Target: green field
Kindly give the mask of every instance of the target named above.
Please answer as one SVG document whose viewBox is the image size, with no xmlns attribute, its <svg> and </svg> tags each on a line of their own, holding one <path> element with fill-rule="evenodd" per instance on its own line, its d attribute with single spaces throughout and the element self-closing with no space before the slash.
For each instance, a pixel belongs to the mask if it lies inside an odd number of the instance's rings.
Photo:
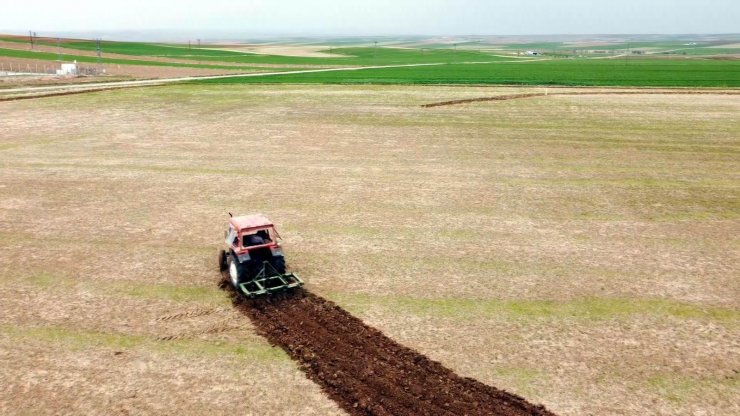
<svg viewBox="0 0 740 416">
<path fill-rule="evenodd" d="M 568 59 L 530 62 L 502 62 L 487 64 L 455 64 L 435 66 L 377 69 L 357 71 L 278 75 L 271 77 L 237 78 L 195 81 L 199 83 L 314 83 L 337 84 L 488 84 L 596 86 L 713 87 L 740 87 L 740 61 L 643 59 L 616 60 Z"/>
<path fill-rule="evenodd" d="M 380 65 L 447 62 L 492 61 L 500 60 L 503 58 L 480 52 L 449 49 L 420 49 L 372 47 L 347 47 L 331 49 L 331 53 L 345 56 L 323 58 L 288 56 L 266 55 L 207 48 L 189 48 L 185 46 L 135 42 L 101 42 L 101 49 L 104 57 L 106 53 L 122 54 L 134 56 L 163 57 L 202 61 L 241 63 L 312 65 Z M 75 41 L 60 43 L 61 50 L 76 50 L 95 51 L 98 45 L 93 41 Z M 0 40 L 13 41 L 21 43 L 28 43 L 17 39 L 0 37 Z M 56 42 L 40 42 L 41 45 L 57 46 Z"/>
<path fill-rule="evenodd" d="M 734 36 L 729 35 L 726 40 L 695 42 L 674 39 L 631 41 L 620 40 L 597 46 L 578 46 L 574 43 L 547 41 L 498 44 L 463 39 L 456 43 L 436 42 L 423 43 L 379 38 L 381 47 L 367 46 L 373 39 L 339 39 L 322 41 L 327 57 L 272 55 L 219 49 L 228 46 L 210 45 L 191 48 L 183 44 L 101 41 L 102 59 L 88 55 L 98 47 L 94 40 L 66 40 L 59 44 L 63 59 L 91 63 L 245 71 L 252 72 L 267 71 L 265 67 L 278 66 L 268 72 L 323 67 L 344 67 L 436 64 L 432 66 L 407 67 L 324 72 L 196 81 L 222 84 L 263 83 L 376 84 L 407 84 L 528 85 L 662 87 L 701 87 L 740 88 L 740 62 Z M 32 59 L 54 61 L 60 58 L 50 47 L 58 45 L 53 39 L 41 38 L 35 44 L 44 46 L 45 52 L 22 49 L 0 48 L 0 57 Z M 642 49 L 650 55 L 634 55 L 609 59 L 579 58 L 571 56 L 574 49 L 595 49 L 618 52 L 626 48 L 637 50 Z M 544 51 L 544 57 L 530 57 L 514 56 L 515 52 L 529 49 Z M 0 40 L 30 47 L 26 38 L 0 36 Z M 279 43 L 299 48 L 307 43 Z M 179 61 L 167 62 L 146 59 L 169 58 Z M 492 48 L 512 56 L 505 56 L 491 52 Z"/>
</svg>

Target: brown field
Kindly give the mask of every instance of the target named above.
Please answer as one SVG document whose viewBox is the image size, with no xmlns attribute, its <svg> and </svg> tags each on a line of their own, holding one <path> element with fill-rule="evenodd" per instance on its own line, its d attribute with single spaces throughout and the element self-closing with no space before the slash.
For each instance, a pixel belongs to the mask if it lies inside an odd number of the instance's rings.
<svg viewBox="0 0 740 416">
<path fill-rule="evenodd" d="M 274 44 L 266 44 L 248 45 L 236 44 L 234 45 L 223 45 L 216 47 L 212 47 L 206 46 L 205 49 L 214 49 L 218 50 L 242 52 L 265 55 L 287 56 L 296 57 L 346 57 L 346 55 L 335 54 L 322 51 L 330 49 L 330 46 L 312 45 L 296 45 Z"/>
<path fill-rule="evenodd" d="M 346 65 L 318 65 L 302 64 L 298 65 L 292 64 L 239 63 L 235 62 L 211 61 L 205 61 L 142 55 L 129 55 L 104 52 L 102 56 L 105 58 L 116 59 L 123 59 L 153 62 L 160 62 L 176 64 L 208 64 L 222 66 L 228 66 L 264 68 L 319 69 L 319 68 L 346 67 Z M 77 49 L 65 48 L 60 49 L 55 46 L 42 45 L 36 44 L 33 49 L 34 51 L 52 53 L 57 53 L 61 52 L 63 60 L 69 61 L 69 55 L 80 56 L 97 56 L 97 52 L 93 51 Z M 0 48 L 20 50 L 31 50 L 29 44 L 5 41 L 0 41 Z M 50 65 L 58 66 L 59 62 L 45 60 L 29 60 Z M 161 68 L 157 66 L 135 65 L 120 65 L 128 67 Z M 0 57 L 0 63 L 8 61 L 13 58 L 4 57 Z M 327 56 L 333 56 L 342 57 L 342 55 L 319 54 L 318 57 Z M 240 52 L 251 52 L 248 50 L 240 50 L 236 47 L 235 51 Z M 217 49 L 226 50 L 225 48 L 205 48 L 208 49 Z M 119 65 L 107 64 L 107 66 L 111 66 L 115 67 Z M 300 50 L 307 49 L 301 47 L 295 46 Z M 304 56 L 302 55 L 285 55 L 288 56 Z M 281 51 L 277 48 L 276 52 Z"/>
<path fill-rule="evenodd" d="M 222 238 L 226 212 L 262 212 L 279 224 L 291 269 L 305 278 L 309 290 L 339 305 L 395 341 L 420 352 L 459 374 L 522 396 L 561 415 L 740 414 L 740 156 L 740 99 L 735 95 L 565 95 L 427 108 L 421 104 L 538 91 L 534 88 L 192 85 L 134 89 L 0 103 L 0 380 L 0 414 L 136 413 L 343 415 L 343 411 L 279 348 L 271 347 L 217 286 L 216 253 Z"/>
<path fill-rule="evenodd" d="M 233 74 L 257 72 L 270 72 L 270 70 L 261 68 L 221 69 L 136 65 L 103 64 L 99 65 L 88 63 L 80 63 L 79 68 L 95 68 L 101 71 L 105 70 L 104 74 L 93 76 L 62 77 L 58 76 L 0 76 L 0 88 L 13 88 L 23 86 L 36 86 L 78 83 L 83 82 L 100 82 L 121 80 L 166 78 Z M 19 58 L 0 57 L 0 69 L 36 73 L 47 73 L 61 68 L 61 62 Z"/>
<path fill-rule="evenodd" d="M 234 74 L 260 72 L 269 72 L 280 69 L 293 70 L 331 68 L 340 66 L 336 65 L 309 65 L 269 64 L 257 63 L 205 62 L 193 60 L 105 53 L 103 57 L 113 59 L 124 59 L 174 64 L 173 66 L 149 65 L 135 65 L 103 63 L 99 65 L 92 63 L 79 63 L 81 68 L 97 68 L 106 72 L 96 76 L 69 77 L 43 76 L 0 76 L 0 89 L 28 86 L 37 86 L 67 84 L 83 82 L 97 82 L 133 79 L 149 79 Z M 43 73 L 53 73 L 57 69 L 61 69 L 61 62 L 38 59 L 5 57 L 0 57 L 0 72 L 5 71 Z M 54 46 L 36 44 L 33 50 L 41 52 L 56 53 L 61 50 L 63 62 L 71 62 L 68 55 L 96 56 L 96 52 L 73 49 L 60 49 Z M 30 45 L 16 42 L 0 41 L 0 48 L 23 50 L 30 50 Z M 226 69 L 197 68 L 177 66 L 177 64 L 208 64 L 236 68 Z"/>
</svg>

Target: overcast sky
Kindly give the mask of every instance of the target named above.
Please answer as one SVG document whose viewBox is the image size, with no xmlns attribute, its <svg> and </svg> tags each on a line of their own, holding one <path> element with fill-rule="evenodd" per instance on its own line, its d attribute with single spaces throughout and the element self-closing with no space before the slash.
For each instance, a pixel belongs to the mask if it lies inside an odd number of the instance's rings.
<svg viewBox="0 0 740 416">
<path fill-rule="evenodd" d="M 662 34 L 709 33 L 740 33 L 740 0 L 372 0 L 235 0 L 125 0 L 88 1 L 62 0 L 0 0 L 0 32 L 26 32 L 31 29 L 43 35 L 65 32 L 180 30 L 190 33 L 207 32 L 259 35 L 509 35 L 535 34 Z"/>
</svg>

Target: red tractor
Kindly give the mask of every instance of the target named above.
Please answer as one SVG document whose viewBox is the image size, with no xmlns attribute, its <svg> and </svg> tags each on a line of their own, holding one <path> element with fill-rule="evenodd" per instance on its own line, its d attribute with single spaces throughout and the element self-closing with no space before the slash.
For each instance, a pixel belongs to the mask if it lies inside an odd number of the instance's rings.
<svg viewBox="0 0 740 416">
<path fill-rule="evenodd" d="M 282 249 L 278 241 L 280 237 L 273 224 L 265 217 L 261 215 L 244 215 L 230 218 L 225 236 L 226 249 L 219 251 L 219 266 L 221 271 L 228 271 L 228 278 L 235 289 L 249 298 L 295 288 L 303 285 L 302 280 L 296 275 L 292 273 L 286 273 L 286 264 Z"/>
</svg>

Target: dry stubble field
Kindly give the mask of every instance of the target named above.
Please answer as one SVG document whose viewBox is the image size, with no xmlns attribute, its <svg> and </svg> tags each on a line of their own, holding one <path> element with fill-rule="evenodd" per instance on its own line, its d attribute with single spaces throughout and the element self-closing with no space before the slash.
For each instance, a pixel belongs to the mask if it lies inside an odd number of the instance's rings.
<svg viewBox="0 0 740 416">
<path fill-rule="evenodd" d="M 524 88 L 324 86 L 158 86 L 0 104 L 0 380 L 0 414 L 99 413 L 342 414 L 280 349 L 270 347 L 217 287 L 216 256 L 227 212 L 264 212 L 280 226 L 291 268 L 305 279 L 310 290 L 332 300 L 397 341 L 418 350 L 463 375 L 517 393 L 560 414 L 738 414 L 740 358 L 739 205 L 740 101 L 737 96 L 624 95 L 555 96 L 424 109 L 418 105 L 439 101 L 532 91 Z"/>
</svg>

